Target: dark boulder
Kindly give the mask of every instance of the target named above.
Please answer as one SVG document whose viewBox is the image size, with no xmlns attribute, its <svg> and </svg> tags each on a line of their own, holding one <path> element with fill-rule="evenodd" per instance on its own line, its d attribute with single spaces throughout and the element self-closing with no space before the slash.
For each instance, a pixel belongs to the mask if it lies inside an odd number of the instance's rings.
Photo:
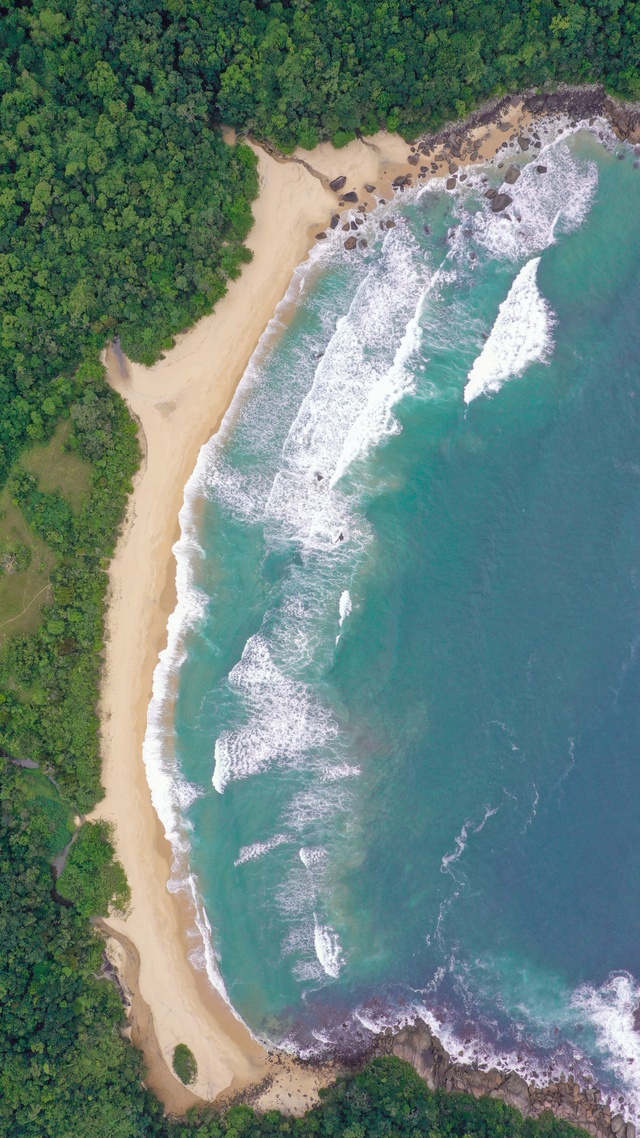
<svg viewBox="0 0 640 1138">
<path fill-rule="evenodd" d="M 340 216 L 336 214 L 332 216 L 330 224 L 330 229 L 335 229 L 338 225 L 340 220 Z"/>
<path fill-rule="evenodd" d="M 513 199 L 507 194 L 498 192 L 492 200 L 491 205 L 492 210 L 495 214 L 501 212 L 507 208 L 511 203 Z"/>
<path fill-rule="evenodd" d="M 347 202 L 354 203 L 358 201 L 358 195 L 354 190 L 342 195 L 342 201 Z"/>
<path fill-rule="evenodd" d="M 400 175 L 392 180 L 392 186 L 398 188 L 403 186 L 407 183 L 409 175 Z"/>
<path fill-rule="evenodd" d="M 415 166 L 419 163 L 419 154 L 415 153 L 410 155 L 409 155 L 407 160 L 409 165 Z"/>
<path fill-rule="evenodd" d="M 546 96 L 542 95 L 533 95 L 528 98 L 525 103 L 527 110 L 534 114 L 540 114 L 545 109 L 546 103 Z"/>
<path fill-rule="evenodd" d="M 366 239 L 360 239 L 358 243 L 359 248 L 360 248 L 364 249 L 368 247 L 368 243 Z"/>
<path fill-rule="evenodd" d="M 385 227 L 388 229 L 395 227 L 396 227 L 396 222 L 392 219 L 388 219 L 385 223 Z"/>
<path fill-rule="evenodd" d="M 365 183 L 364 188 L 367 193 L 373 193 L 376 189 L 375 185 L 370 184 L 366 184 Z"/>
<path fill-rule="evenodd" d="M 494 188 L 489 188 L 491 189 L 487 190 L 484 196 L 489 199 L 494 199 L 497 195 L 497 190 Z"/>
<path fill-rule="evenodd" d="M 520 136 L 518 139 L 518 143 L 522 151 L 528 151 L 530 144 L 530 139 L 524 136 Z"/>
<path fill-rule="evenodd" d="M 329 186 L 332 191 L 337 192 L 341 190 L 345 186 L 346 182 L 346 176 L 339 176 L 330 182 Z"/>
<path fill-rule="evenodd" d="M 344 249 L 350 251 L 356 248 L 356 238 L 353 236 L 349 236 L 344 243 Z"/>
<path fill-rule="evenodd" d="M 323 232 L 316 233 L 315 238 L 316 236 L 316 240 L 323 240 L 327 239 L 327 234 L 325 231 L 321 231 Z"/>
<path fill-rule="evenodd" d="M 446 182 L 446 186 L 447 190 L 454 190 L 457 184 L 457 180 L 456 177 L 449 177 Z"/>
<path fill-rule="evenodd" d="M 511 166 L 507 171 L 504 180 L 506 184 L 510 185 L 514 185 L 517 181 L 521 174 L 521 170 L 515 166 Z"/>
<path fill-rule="evenodd" d="M 547 167 L 543 165 L 537 165 L 536 168 L 536 172 L 539 174 L 543 174 L 547 172 Z"/>
</svg>

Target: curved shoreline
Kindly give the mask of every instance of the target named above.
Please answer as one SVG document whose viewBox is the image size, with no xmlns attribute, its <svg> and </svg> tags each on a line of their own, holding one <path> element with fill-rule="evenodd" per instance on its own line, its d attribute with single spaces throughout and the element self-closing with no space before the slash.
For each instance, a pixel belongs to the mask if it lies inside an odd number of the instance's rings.
<svg viewBox="0 0 640 1138">
<path fill-rule="evenodd" d="M 193 916 L 186 896 L 167 891 L 173 855 L 152 804 L 141 755 L 153 676 L 160 651 L 167 645 L 167 621 L 176 603 L 174 545 L 179 536 L 178 515 L 199 450 L 219 426 L 260 337 L 288 286 L 294 272 L 337 207 L 337 197 L 324 185 L 344 169 L 359 186 L 383 163 L 393 177 L 407 144 L 395 136 L 380 136 L 376 150 L 357 141 L 339 155 L 330 148 L 315 157 L 326 169 L 322 180 L 298 161 L 282 162 L 257 149 L 260 194 L 253 206 L 255 221 L 248 243 L 255 256 L 212 313 L 179 338 L 175 346 L 152 369 L 129 362 L 110 348 L 105 357 L 109 382 L 122 395 L 139 425 L 144 458 L 135 480 L 126 519 L 111 567 L 106 647 L 101 707 L 104 797 L 93 815 L 114 823 L 116 847 L 131 886 L 131 911 L 125 919 L 110 918 L 106 926 L 133 943 L 140 958 L 138 991 L 149 1008 L 165 1071 L 158 1062 L 148 1062 L 147 1082 L 169 1109 L 177 1109 L 170 1055 L 178 1042 L 186 1042 L 198 1059 L 198 1077 L 192 1091 L 202 1102 L 272 1077 L 270 1057 L 188 958 L 194 946 L 188 935 Z M 260 1098 L 260 1106 L 302 1111 L 314 1101 L 319 1084 L 330 1080 L 332 1071 L 306 1068 L 284 1057 L 269 1091 Z"/>
<path fill-rule="evenodd" d="M 171 1067 L 172 1049 L 185 1041 L 197 1057 L 198 1077 L 191 1100 L 210 1101 L 221 1094 L 253 1087 L 255 1106 L 300 1113 L 316 1101 L 318 1088 L 335 1078 L 335 1065 L 318 1067 L 267 1053 L 189 959 L 193 911 L 185 895 L 168 892 L 172 854 L 152 804 L 141 756 L 153 676 L 159 653 L 167 644 L 167 622 L 176 604 L 174 543 L 179 536 L 178 512 L 200 448 L 218 428 L 259 339 L 294 273 L 338 206 L 337 195 L 326 187 L 335 176 L 346 174 L 345 191 L 375 182 L 378 190 L 390 198 L 392 178 L 416 173 L 416 161 L 407 162 L 409 145 L 397 136 L 381 134 L 336 151 L 328 143 L 287 160 L 258 149 L 260 193 L 254 205 L 255 225 L 247 242 L 255 256 L 212 314 L 179 338 L 175 347 L 151 369 L 129 363 L 112 348 L 106 355 L 109 382 L 123 397 L 140 425 L 144 454 L 120 540 L 111 566 L 105 671 L 101 705 L 105 798 L 94 814 L 114 822 L 117 850 L 132 888 L 132 910 L 125 920 L 111 918 L 105 928 L 129 940 L 140 958 L 138 989 L 148 1008 L 158 1051 L 145 1080 L 171 1112 L 183 1110 Z M 490 160 L 506 139 L 495 121 L 506 111 L 515 128 L 532 119 L 527 106 L 504 99 L 478 111 L 466 124 L 440 132 L 429 141 L 446 150 L 452 138 L 475 131 L 483 152 L 477 162 Z M 441 158 L 426 176 L 445 175 L 453 156 L 460 164 L 474 160 L 470 152 Z M 604 108 L 604 94 L 588 93 Z M 256 1083 L 266 1088 L 255 1097 Z M 571 113 L 561 105 L 553 113 Z"/>
</svg>

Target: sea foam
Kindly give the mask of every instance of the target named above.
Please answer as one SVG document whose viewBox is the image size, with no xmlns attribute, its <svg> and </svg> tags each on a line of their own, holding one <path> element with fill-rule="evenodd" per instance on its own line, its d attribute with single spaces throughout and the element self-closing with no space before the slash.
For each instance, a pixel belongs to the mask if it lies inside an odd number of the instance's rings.
<svg viewBox="0 0 640 1138">
<path fill-rule="evenodd" d="M 485 345 L 470 370 L 464 390 L 464 400 L 467 404 L 481 395 L 496 393 L 507 379 L 522 375 L 530 363 L 546 360 L 552 348 L 551 329 L 555 319 L 537 284 L 537 274 L 540 258 L 536 257 L 527 262 L 518 273 L 499 309 L 498 315 Z"/>
</svg>

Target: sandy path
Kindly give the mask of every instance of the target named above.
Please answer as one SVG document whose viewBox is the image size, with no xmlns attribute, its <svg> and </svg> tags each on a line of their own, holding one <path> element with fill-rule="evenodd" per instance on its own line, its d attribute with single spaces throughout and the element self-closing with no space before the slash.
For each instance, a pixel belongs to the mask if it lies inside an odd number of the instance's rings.
<svg viewBox="0 0 640 1138">
<path fill-rule="evenodd" d="M 114 933 L 124 935 L 140 957 L 135 986 L 146 1011 L 137 1018 L 146 1025 L 136 1039 L 147 1056 L 147 1081 L 170 1111 L 180 1112 L 194 1096 L 182 1088 L 171 1071 L 171 1054 L 178 1041 L 187 1043 L 198 1061 L 198 1078 L 192 1092 L 209 1101 L 228 1088 L 236 1089 L 276 1076 L 271 1088 L 255 1100 L 258 1106 L 300 1111 L 316 1099 L 317 1087 L 331 1078 L 331 1069 L 320 1072 L 281 1058 L 271 1060 L 201 974 L 189 964 L 187 930 L 193 923 L 184 899 L 167 891 L 172 854 L 152 805 L 141 755 L 154 668 L 166 640 L 166 623 L 175 603 L 175 562 L 170 549 L 178 537 L 178 518 L 184 487 L 194 467 L 199 448 L 218 427 L 259 338 L 286 290 L 295 269 L 338 207 L 338 196 L 325 187 L 328 180 L 346 174 L 345 191 L 355 189 L 363 202 L 368 182 L 390 197 L 391 178 L 416 169 L 407 165 L 408 145 L 398 137 L 382 133 L 336 152 L 328 143 L 295 156 L 303 161 L 278 162 L 259 149 L 260 194 L 254 205 L 255 224 L 248 242 L 255 256 L 212 313 L 179 339 L 174 348 L 150 370 L 107 353 L 108 378 L 138 420 L 145 457 L 134 486 L 126 521 L 111 567 L 105 674 L 101 693 L 104 798 L 94 815 L 114 822 L 117 848 L 132 890 L 131 912 L 125 920 L 109 919 Z M 504 137 L 483 130 L 485 159 Z"/>
</svg>

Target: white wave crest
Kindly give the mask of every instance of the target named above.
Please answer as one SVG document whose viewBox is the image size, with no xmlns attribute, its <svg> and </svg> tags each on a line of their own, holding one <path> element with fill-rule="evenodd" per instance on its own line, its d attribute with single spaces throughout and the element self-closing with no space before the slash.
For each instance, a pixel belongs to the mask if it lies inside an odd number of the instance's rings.
<svg viewBox="0 0 640 1138">
<path fill-rule="evenodd" d="M 352 602 L 349 590 L 344 590 L 341 594 L 339 602 L 339 624 L 341 627 L 346 617 L 352 612 Z"/>
<path fill-rule="evenodd" d="M 316 955 L 325 973 L 332 978 L 338 977 L 344 964 L 344 958 L 337 933 L 327 924 L 322 924 L 314 913 L 314 940 Z"/>
<path fill-rule="evenodd" d="M 547 303 L 540 293 L 536 278 L 540 258 L 536 257 L 527 262 L 517 275 L 506 298 L 500 306 L 497 318 L 486 343 L 470 370 L 464 390 L 464 400 L 467 404 L 479 396 L 499 391 L 505 380 L 521 375 L 531 363 L 546 359 L 552 347 L 551 329 L 555 319 Z"/>
<path fill-rule="evenodd" d="M 290 837 L 285 834 L 279 833 L 270 838 L 265 841 L 257 842 L 241 847 L 238 857 L 234 861 L 234 866 L 239 866 L 247 862 L 258 860 L 267 853 L 281 845 L 290 841 Z"/>
<path fill-rule="evenodd" d="M 300 860 L 307 869 L 311 869 L 317 866 L 322 866 L 326 862 L 327 856 L 327 851 L 322 847 L 304 847 L 300 848 L 299 853 Z"/>
<path fill-rule="evenodd" d="M 640 1002 L 640 985 L 628 972 L 611 975 L 599 988 L 589 984 L 581 985 L 573 994 L 571 1003 L 595 1028 L 598 1046 L 608 1065 L 618 1078 L 626 1093 L 627 1103 L 635 1122 L 640 1121 L 640 1037 L 636 1025 L 636 1018 Z"/>
<path fill-rule="evenodd" d="M 273 660 L 266 640 L 261 635 L 254 635 L 246 643 L 241 660 L 230 672 L 228 681 L 231 688 L 242 695 L 250 714 L 248 722 L 237 729 L 224 731 L 215 743 L 215 766 L 212 781 L 214 787 L 221 795 L 231 779 L 245 778 L 264 770 L 277 761 L 290 761 L 334 738 L 337 732 L 329 714 L 311 695 L 307 686 L 286 676 Z"/>
<path fill-rule="evenodd" d="M 367 526 L 335 484 L 355 455 L 367 454 L 390 432 L 398 429 L 391 412 L 394 404 L 410 384 L 410 375 L 402 362 L 416 345 L 417 329 L 407 330 L 414 318 L 430 275 L 416 242 L 405 225 L 389 231 L 380 260 L 372 266 L 353 297 L 348 314 L 337 320 L 335 331 L 315 372 L 312 385 L 301 404 L 284 445 L 282 467 L 275 476 L 266 511 L 267 516 L 308 548 L 327 549 L 336 545 L 340 533 L 360 544 L 367 543 L 369 531 Z"/>
<path fill-rule="evenodd" d="M 588 212 L 597 186 L 598 175 L 596 163 L 582 161 L 574 156 L 565 140 L 550 143 L 541 152 L 536 160 L 523 167 L 521 175 L 514 186 L 504 186 L 512 200 L 506 213 L 493 214 L 489 203 L 474 217 L 474 236 L 493 258 L 500 259 L 518 260 L 541 252 L 556 240 L 556 232 L 559 228 L 566 232 L 576 229 L 584 220 Z M 538 174 L 537 165 L 546 165 L 546 173 Z"/>
</svg>

